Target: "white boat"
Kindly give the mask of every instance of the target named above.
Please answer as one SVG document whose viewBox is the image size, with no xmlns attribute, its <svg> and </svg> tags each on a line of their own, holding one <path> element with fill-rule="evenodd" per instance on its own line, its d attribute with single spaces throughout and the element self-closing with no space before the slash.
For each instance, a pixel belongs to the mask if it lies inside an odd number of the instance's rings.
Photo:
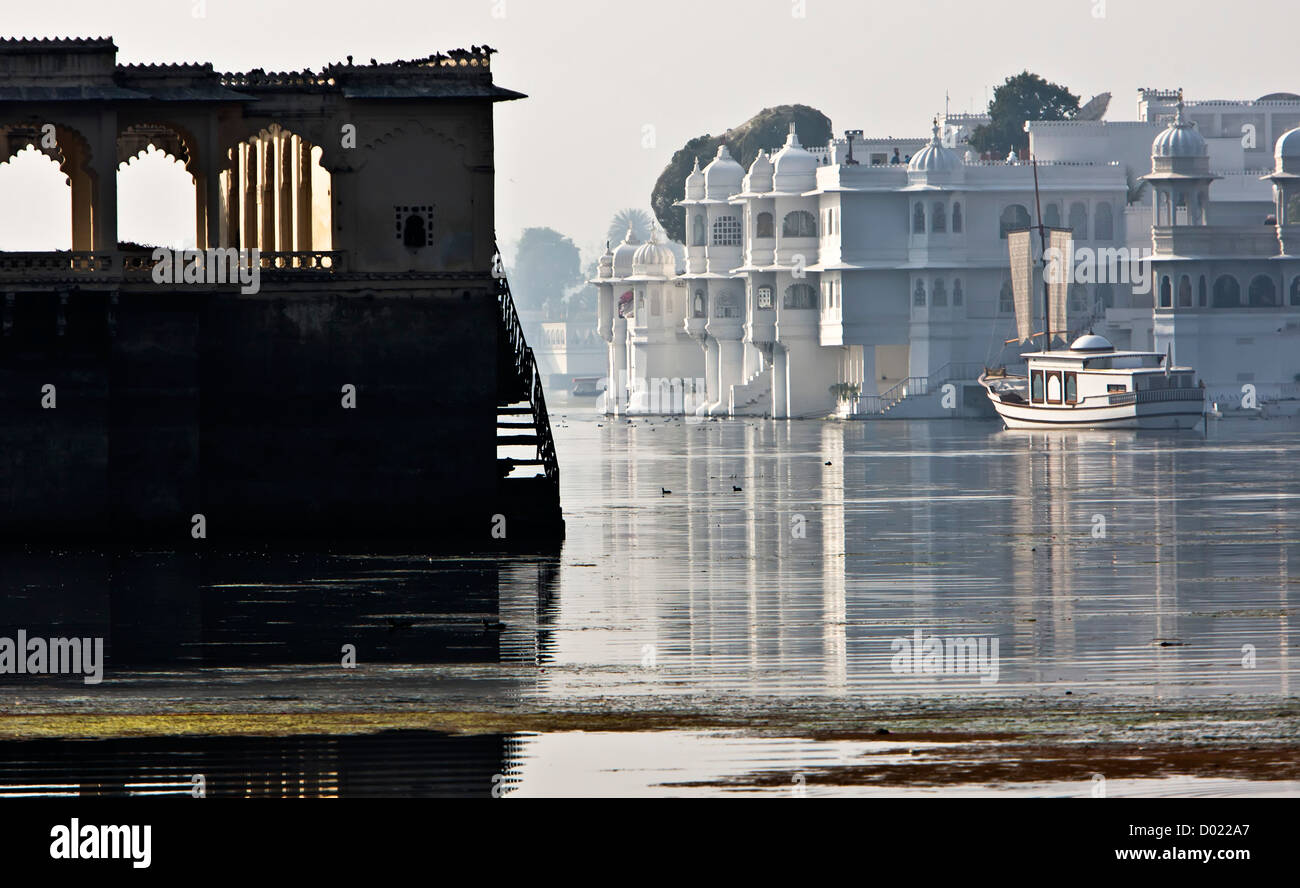
<svg viewBox="0 0 1300 888">
<path fill-rule="evenodd" d="M 1027 372 L 1022 376 L 986 369 L 978 379 L 1007 429 L 1192 429 L 1203 420 L 1206 411 L 1205 392 L 1191 367 L 1172 367 L 1172 355 L 1157 352 L 1119 351 L 1105 338 L 1090 332 L 1073 340 L 1067 348 L 1052 349 L 1055 334 L 1068 334 L 1067 312 L 1069 276 L 1062 273 L 1060 257 L 1073 257 L 1072 231 L 1044 226 L 1040 212 L 1038 225 L 1007 232 L 1018 336 L 1005 344 L 1043 337 L 1045 350 L 1022 353 Z M 1036 229 L 1040 237 L 1043 291 L 1043 332 L 1032 334 L 1034 320 L 1031 295 L 1034 264 L 1031 233 Z M 1037 205 L 1038 187 L 1035 159 L 1035 196 Z M 1049 273 L 1049 256 L 1053 256 L 1053 273 Z"/>
<path fill-rule="evenodd" d="M 1202 420 L 1206 411 L 1205 390 L 1196 382 L 1194 368 L 1168 365 L 1168 356 L 1157 352 L 1118 351 L 1102 335 L 1088 334 L 1076 338 L 1068 348 L 1026 353 L 1027 375 L 1022 376 L 987 370 L 978 379 L 1007 429 L 1086 428 L 1158 429 L 1194 429 Z"/>
</svg>

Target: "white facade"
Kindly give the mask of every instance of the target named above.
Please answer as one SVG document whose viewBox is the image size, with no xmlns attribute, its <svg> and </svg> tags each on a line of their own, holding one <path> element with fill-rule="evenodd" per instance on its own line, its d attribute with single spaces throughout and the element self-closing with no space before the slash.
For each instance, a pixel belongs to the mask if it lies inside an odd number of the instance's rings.
<svg viewBox="0 0 1300 888">
<path fill-rule="evenodd" d="M 685 290 L 681 316 L 651 315 L 648 326 L 619 327 L 618 300 L 637 276 L 627 261 L 638 246 L 629 240 L 607 255 L 609 281 L 601 280 L 601 334 L 610 344 L 610 370 L 673 379 L 699 374 L 707 391 L 695 412 L 704 415 L 769 415 L 780 419 L 827 415 L 964 416 L 988 408 L 974 381 L 983 366 L 1014 361 L 1023 347 L 1004 343 L 1016 336 L 1005 231 L 1036 223 L 1034 167 L 1026 162 L 981 161 L 956 138 L 943 139 L 937 121 L 928 144 L 898 139 L 911 155 L 907 163 L 892 162 L 891 140 L 862 139 L 833 141 L 823 148 L 804 149 L 793 130 L 776 152 L 762 152 L 745 172 L 723 146 L 703 170 L 697 165 L 683 185 L 688 255 L 683 273 L 645 276 L 645 284 Z M 1205 140 L 1187 120 L 1163 126 L 1177 112 L 1158 91 L 1143 90 L 1139 109 L 1145 120 L 1131 123 L 1074 122 L 1034 123 L 1027 127 L 1035 157 L 1043 223 L 1073 230 L 1075 251 L 1154 250 L 1154 269 L 1195 257 L 1171 249 L 1170 236 L 1193 237 L 1160 221 L 1162 194 L 1181 228 L 1190 217 L 1209 229 L 1244 232 L 1216 247 L 1218 235 L 1201 234 L 1200 258 L 1221 252 L 1207 276 L 1234 262 L 1284 261 L 1276 231 L 1262 222 L 1273 206 L 1272 186 L 1292 188 L 1292 180 L 1266 176 L 1240 138 L 1235 152 L 1221 135 Z M 1170 337 L 1188 341 L 1178 358 L 1216 384 L 1252 372 L 1274 392 L 1296 372 L 1280 365 L 1228 373 L 1215 350 L 1235 355 L 1236 341 L 1286 329 L 1285 318 L 1246 313 L 1222 326 L 1193 327 L 1192 310 L 1175 319 L 1154 304 L 1159 280 L 1083 279 L 1070 286 L 1067 338 L 1096 329 L 1121 348 L 1162 350 Z M 1184 151 L 1182 130 L 1190 128 L 1204 150 L 1195 174 L 1170 196 L 1160 154 Z M 1300 120 L 1300 99 L 1267 99 L 1236 105 L 1257 116 L 1257 132 L 1271 132 L 1292 113 Z M 1202 103 L 1196 112 L 1231 130 L 1239 122 L 1227 103 Z M 609 399 L 610 409 L 648 410 L 647 400 L 629 392 Z M 696 344 L 689 358 L 674 330 L 675 322 Z M 1273 274 L 1279 298 L 1285 303 L 1291 278 Z M 1177 204 L 1183 190 L 1193 202 Z"/>
</svg>

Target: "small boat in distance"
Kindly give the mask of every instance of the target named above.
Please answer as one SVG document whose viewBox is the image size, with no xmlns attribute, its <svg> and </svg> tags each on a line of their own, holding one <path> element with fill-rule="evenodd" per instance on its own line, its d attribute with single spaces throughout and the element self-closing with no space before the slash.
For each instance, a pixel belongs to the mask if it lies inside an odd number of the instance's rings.
<svg viewBox="0 0 1300 888">
<path fill-rule="evenodd" d="M 1012 375 L 1003 368 L 984 371 L 978 379 L 1007 429 L 1096 428 L 1145 429 L 1193 429 L 1205 415 L 1205 392 L 1192 367 L 1174 367 L 1170 353 L 1117 350 L 1105 337 L 1090 332 L 1076 337 L 1066 348 L 1052 349 L 1055 334 L 1069 335 L 1066 316 L 1069 278 L 1060 267 L 1061 257 L 1073 257 L 1072 231 L 1043 226 L 1040 206 L 1038 225 L 1007 232 L 1018 335 L 1006 345 L 1043 336 L 1044 349 L 1020 354 L 1027 364 L 1026 375 Z M 1038 230 L 1041 251 L 1044 325 L 1041 333 L 1032 333 L 1034 317 L 1032 306 L 1033 253 L 1031 231 Z M 1035 203 L 1039 204 L 1036 159 L 1034 163 Z M 1053 273 L 1049 274 L 1049 255 L 1053 255 Z"/>
<path fill-rule="evenodd" d="M 1205 410 L 1205 390 L 1197 384 L 1193 368 L 1170 366 L 1167 355 L 1154 352 L 1118 351 L 1104 337 L 1090 333 L 1076 338 L 1069 348 L 1026 353 L 1027 375 L 1019 376 L 987 369 L 978 379 L 1007 429 L 1076 428 L 1167 429 L 1192 429 L 1202 420 Z"/>
<path fill-rule="evenodd" d="M 570 394 L 575 397 L 596 397 L 604 392 L 604 387 L 602 384 L 603 377 L 573 377 Z"/>
</svg>

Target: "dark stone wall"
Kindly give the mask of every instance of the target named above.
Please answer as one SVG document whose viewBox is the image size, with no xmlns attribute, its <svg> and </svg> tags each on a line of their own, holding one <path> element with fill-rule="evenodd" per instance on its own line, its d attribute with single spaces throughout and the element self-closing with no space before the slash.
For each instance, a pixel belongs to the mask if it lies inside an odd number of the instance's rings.
<svg viewBox="0 0 1300 888">
<path fill-rule="evenodd" d="M 57 294 L 17 294 L 0 355 L 0 542 L 97 540 L 191 545 L 191 515 L 204 514 L 209 542 L 261 542 L 401 539 L 436 544 L 465 535 L 484 536 L 496 497 L 495 436 L 497 304 L 488 290 L 387 291 L 373 296 L 303 291 L 267 292 L 254 296 L 186 291 L 122 292 L 110 307 L 107 294 L 72 294 L 64 307 L 61 337 Z M 41 409 L 41 387 L 57 386 L 57 408 Z M 344 384 L 356 386 L 356 410 L 342 407 Z"/>
</svg>

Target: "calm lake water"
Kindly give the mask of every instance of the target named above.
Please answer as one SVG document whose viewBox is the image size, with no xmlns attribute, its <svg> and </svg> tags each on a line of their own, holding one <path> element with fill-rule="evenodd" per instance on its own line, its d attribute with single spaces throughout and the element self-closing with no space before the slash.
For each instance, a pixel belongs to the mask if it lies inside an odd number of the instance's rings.
<svg viewBox="0 0 1300 888">
<path fill-rule="evenodd" d="M 560 412 L 554 417 L 569 538 L 557 556 L 213 555 L 199 561 L 169 553 L 13 553 L 3 556 L 5 626 L 25 626 L 31 634 L 106 634 L 110 648 L 103 685 L 0 675 L 3 713 L 45 717 L 8 727 L 0 746 L 0 792 L 189 793 L 193 773 L 207 774 L 210 794 L 478 795 L 633 794 L 1096 794 L 1091 774 L 1109 775 L 1109 795 L 1300 793 L 1295 689 L 1300 519 L 1300 425 L 1290 420 L 1212 422 L 1208 435 L 1116 432 L 1010 433 L 989 422 L 821 422 L 622 420 Z M 206 727 L 180 737 L 77 739 L 32 734 L 112 734 L 87 727 L 83 717 L 291 713 L 303 720 L 283 736 L 225 737 Z M 424 712 L 493 712 L 495 720 L 468 735 L 413 729 Z M 1024 732 L 1047 725 L 1063 750 L 1049 768 L 1005 770 L 1024 756 Z M 401 730 L 362 734 L 312 720 L 361 712 L 410 719 Z M 1249 742 L 1255 759 L 1187 758 L 1186 747 L 1228 753 Z M 1117 754 L 1074 755 L 1068 744 L 1109 743 Z M 357 646 L 358 669 L 337 668 L 341 645 Z"/>
</svg>

